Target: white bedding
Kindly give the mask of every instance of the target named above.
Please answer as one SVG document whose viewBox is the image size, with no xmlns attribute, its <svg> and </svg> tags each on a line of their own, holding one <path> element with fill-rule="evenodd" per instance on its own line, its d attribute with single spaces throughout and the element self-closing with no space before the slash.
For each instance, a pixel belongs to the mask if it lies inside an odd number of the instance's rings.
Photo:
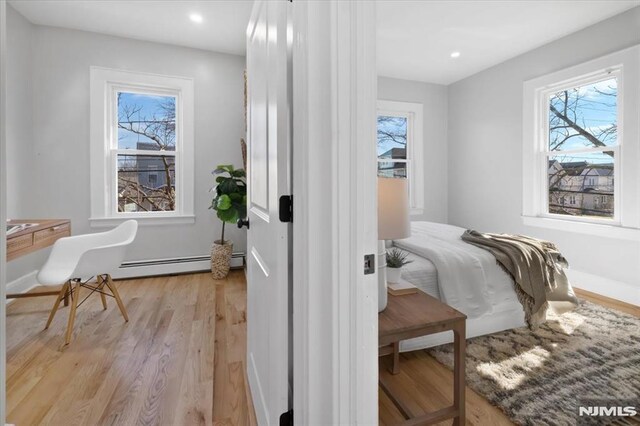
<svg viewBox="0 0 640 426">
<path fill-rule="evenodd" d="M 402 268 L 402 278 L 408 281 L 426 293 L 441 300 L 438 282 L 438 274 L 435 265 L 429 260 L 412 253 L 408 253 L 408 260 L 413 261 Z"/>
<path fill-rule="evenodd" d="M 436 297 L 467 315 L 467 338 L 496 332 L 525 325 L 523 308 L 517 299 L 511 278 L 497 265 L 495 257 L 489 252 L 464 242 L 460 237 L 465 229 L 456 226 L 426 222 L 411 222 L 412 237 L 393 241 L 394 245 L 411 253 L 410 258 L 415 261 L 403 268 L 403 277 L 427 293 Z M 402 342 L 401 350 L 406 351 L 434 346 L 452 341 L 452 333 L 440 333 L 433 335 Z M 438 287 L 434 289 L 434 277 Z"/>
</svg>

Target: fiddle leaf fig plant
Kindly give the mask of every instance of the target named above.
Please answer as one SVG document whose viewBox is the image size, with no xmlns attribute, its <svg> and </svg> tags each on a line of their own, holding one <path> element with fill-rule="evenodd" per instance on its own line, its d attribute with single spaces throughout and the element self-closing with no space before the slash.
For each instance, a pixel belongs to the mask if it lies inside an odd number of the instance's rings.
<svg viewBox="0 0 640 426">
<path fill-rule="evenodd" d="M 222 232 L 220 242 L 223 246 L 225 243 L 225 223 L 236 223 L 238 219 L 246 217 L 246 202 L 247 198 L 246 177 L 245 169 L 235 169 L 233 165 L 219 165 L 212 173 L 215 177 L 216 185 L 211 190 L 215 195 L 209 208 L 215 210 L 217 216 L 222 222 Z"/>
</svg>

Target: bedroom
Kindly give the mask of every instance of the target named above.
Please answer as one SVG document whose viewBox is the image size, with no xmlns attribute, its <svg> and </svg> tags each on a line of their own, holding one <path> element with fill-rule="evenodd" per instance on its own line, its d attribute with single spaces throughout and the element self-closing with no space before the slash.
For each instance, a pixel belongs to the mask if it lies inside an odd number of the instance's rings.
<svg viewBox="0 0 640 426">
<path fill-rule="evenodd" d="M 622 394 L 637 397 L 639 384 L 631 379 L 640 362 L 627 346 L 638 337 L 637 320 L 616 331 L 616 324 L 599 323 L 597 312 L 581 313 L 583 306 L 552 320 L 530 341 L 524 318 L 510 278 L 486 249 L 473 247 L 460 239 L 466 228 L 486 232 L 526 235 L 554 242 L 571 265 L 565 272 L 579 298 L 598 303 L 607 298 L 616 307 L 638 315 L 640 274 L 639 193 L 638 95 L 639 19 L 637 3 L 608 2 L 587 6 L 558 2 L 543 3 L 505 2 L 493 5 L 400 4 L 385 3 L 378 6 L 378 156 L 380 176 L 409 176 L 409 199 L 403 202 L 385 194 L 379 195 L 393 204 L 391 210 L 408 208 L 411 221 L 410 237 L 397 240 L 394 245 L 410 253 L 402 272 L 405 280 L 466 314 L 467 382 L 473 393 L 467 390 L 467 421 L 484 417 L 494 424 L 572 424 L 571 412 L 578 398 L 615 401 L 621 394 L 606 385 L 596 391 L 591 386 L 600 377 L 606 384 L 610 373 L 595 374 L 601 363 L 622 364 L 632 368 L 617 380 L 628 385 Z M 432 357 L 452 368 L 452 350 L 432 350 L 430 356 L 420 349 L 451 341 L 451 337 L 442 333 L 400 342 L 400 351 L 407 351 L 393 375 L 382 366 L 380 373 L 391 393 L 381 393 L 380 419 L 390 424 L 450 405 L 453 379 L 441 384 L 441 372 Z M 563 344 L 546 334 L 565 328 L 565 337 L 584 332 L 594 342 L 561 340 L 572 348 L 566 352 L 550 349 Z M 422 388 L 427 381 L 438 382 L 445 397 L 435 391 L 413 398 L 401 389 Z M 569 28 L 577 9 L 599 22 L 580 28 Z M 558 386 L 570 388 L 553 397 L 543 391 Z M 497 412 L 478 402 L 478 395 L 501 409 Z M 595 346 L 601 347 L 592 358 L 586 353 Z M 600 341 L 600 334 L 611 334 L 611 341 Z M 394 392 L 403 410 L 393 407 Z M 540 409 L 551 412 L 542 418 L 535 415 Z M 567 376 L 576 382 L 569 387 Z M 493 339 L 473 336 L 493 335 Z M 460 291 L 452 290 L 462 282 Z"/>
<path fill-rule="evenodd" d="M 292 420 L 296 424 L 399 424 L 408 419 L 473 424 L 576 424 L 580 408 L 613 407 L 618 418 L 638 409 L 640 262 L 640 9 L 639 1 L 476 2 L 404 1 L 266 2 L 254 1 L 2 1 L 6 105 L 2 118 L 2 218 L 67 218 L 68 222 L 51 225 L 75 236 L 104 232 L 133 217 L 140 225 L 121 266 L 92 284 L 70 282 L 83 297 L 96 293 L 70 314 L 78 293 L 36 286 L 52 249 L 48 247 L 4 261 L 5 240 L 0 240 L 2 292 L 17 296 L 0 314 L 2 325 L 3 383 L 0 408 L 8 423 L 149 424 L 271 424 Z M 544 322 L 531 331 L 510 270 L 488 251 L 460 240 L 466 230 L 531 236 L 555 243 L 560 254 L 540 249 L 556 266 L 568 259 L 568 287 L 544 300 L 565 302 L 560 314 L 549 311 L 545 322 L 530 311 L 529 322 Z M 466 370 L 456 374 L 451 334 L 405 335 L 378 352 L 379 327 L 399 306 L 418 309 L 407 319 L 432 332 L 435 312 L 446 317 L 466 347 Z M 248 169 L 249 208 L 230 216 L 209 209 L 217 176 L 243 177 L 238 168 Z M 392 244 L 409 254 L 400 278 L 437 298 L 407 302 L 417 294 L 388 295 L 386 285 L 397 271 L 381 267 Z M 141 201 L 119 187 L 111 169 L 130 173 L 129 164 L 105 159 L 131 156 L 133 151 L 148 163 L 134 173 L 163 202 Z M 211 244 L 220 237 L 234 241 L 233 249 L 218 246 L 231 270 L 225 280 L 211 279 Z M 150 150 L 151 136 L 138 131 L 146 120 L 162 126 L 161 143 L 178 130 L 178 142 Z M 376 181 L 378 173 L 402 187 L 380 193 L 376 220 Z M 573 107 L 572 123 L 549 111 Z M 93 133 L 97 125 L 109 125 L 118 138 Z M 177 213 L 145 217 L 145 209 L 168 209 Z M 55 296 L 24 298 L 24 294 L 51 290 Z M 573 306 L 571 287 L 586 305 Z M 242 138 L 248 142 L 248 164 L 244 163 Z M 157 193 L 174 179 L 173 193 Z M 19 229 L 13 238 L 42 231 Z M 530 281 L 533 291 L 541 289 L 539 278 Z M 146 108 L 156 99 L 164 100 L 156 109 Z M 596 413 L 595 421 L 614 421 Z M 536 130 L 556 126 L 555 133 Z M 447 304 L 465 314 L 464 321 Z"/>
</svg>

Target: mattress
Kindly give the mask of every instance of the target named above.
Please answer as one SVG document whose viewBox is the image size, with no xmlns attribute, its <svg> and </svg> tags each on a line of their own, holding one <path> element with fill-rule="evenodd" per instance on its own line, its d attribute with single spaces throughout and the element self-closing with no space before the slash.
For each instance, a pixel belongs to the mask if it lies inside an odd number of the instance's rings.
<svg viewBox="0 0 640 426">
<path fill-rule="evenodd" d="M 449 284 L 440 279 L 438 269 L 433 261 L 424 255 L 435 250 L 419 250 L 420 254 L 415 253 L 414 247 L 439 247 L 449 244 L 461 245 L 460 237 L 465 230 L 455 226 L 425 222 L 412 222 L 412 239 L 395 241 L 393 244 L 409 252 L 409 259 L 414 261 L 403 268 L 402 276 L 421 290 L 455 307 L 468 316 L 466 332 L 467 338 L 489 334 L 526 325 L 524 311 L 515 293 L 511 279 L 495 264 L 495 260 L 490 264 L 496 268 L 484 272 L 487 290 L 483 302 L 487 306 L 479 316 L 475 305 L 460 303 L 453 304 L 445 299 L 442 286 Z M 416 350 L 453 342 L 453 332 L 444 332 L 401 342 L 400 351 Z M 469 251 L 479 256 L 492 255 L 478 248 L 462 242 L 462 246 L 468 245 Z M 437 263 L 443 268 L 448 264 L 440 259 Z M 445 276 L 450 276 L 449 271 L 443 271 Z"/>
<path fill-rule="evenodd" d="M 441 300 L 440 292 L 438 286 L 438 279 L 437 270 L 434 264 L 429 260 L 412 253 L 408 253 L 408 259 L 412 262 L 402 267 L 402 278 L 406 280 L 424 292 Z"/>
</svg>

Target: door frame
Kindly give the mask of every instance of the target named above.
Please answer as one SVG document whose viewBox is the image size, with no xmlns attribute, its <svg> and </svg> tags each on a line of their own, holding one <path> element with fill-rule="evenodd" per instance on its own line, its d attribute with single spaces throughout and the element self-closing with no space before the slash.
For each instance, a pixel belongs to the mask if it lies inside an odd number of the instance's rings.
<svg viewBox="0 0 640 426">
<path fill-rule="evenodd" d="M 378 424 L 378 345 L 377 274 L 364 275 L 364 255 L 377 253 L 376 114 L 377 88 L 375 2 L 333 0 L 324 2 L 297 0 L 293 2 L 293 195 L 294 202 L 293 225 L 293 318 L 294 424 Z"/>
<path fill-rule="evenodd" d="M 6 194 L 7 190 L 6 181 L 6 68 L 6 62 L 7 58 L 6 49 L 6 0 L 0 0 L 0 224 L 5 224 L 7 212 L 6 207 Z M 0 232 L 0 378 L 2 378 L 0 385 L 0 424 L 6 424 L 6 310 L 6 231 Z"/>
</svg>

